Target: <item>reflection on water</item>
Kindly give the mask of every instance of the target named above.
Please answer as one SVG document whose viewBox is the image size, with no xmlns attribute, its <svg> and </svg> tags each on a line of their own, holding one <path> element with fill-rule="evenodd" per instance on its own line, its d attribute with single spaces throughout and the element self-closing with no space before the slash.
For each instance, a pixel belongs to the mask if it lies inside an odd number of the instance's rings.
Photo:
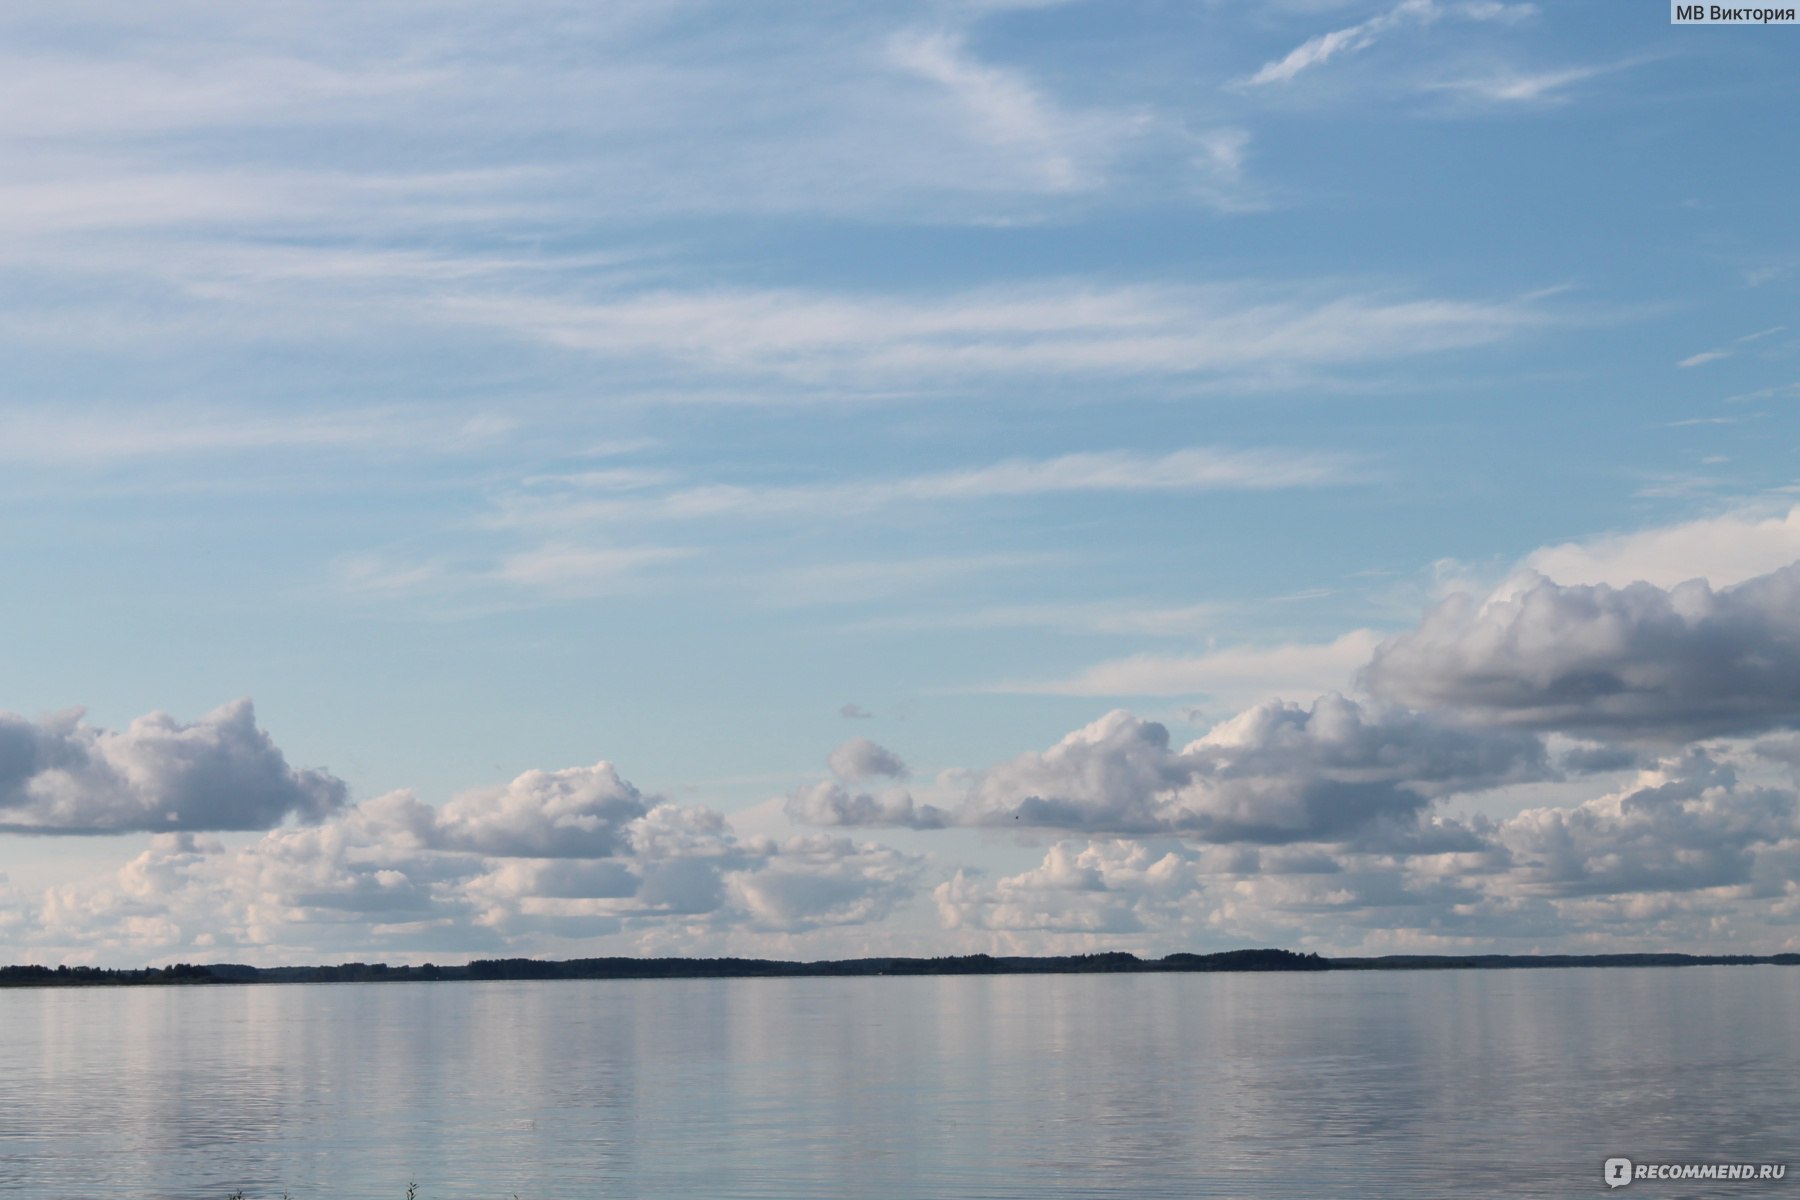
<svg viewBox="0 0 1800 1200">
<path fill-rule="evenodd" d="M 1761 967 L 1483 972 L 534 982 L 0 991 L 0 1195 L 219 1197 L 240 1186 L 251 1196 L 399 1198 L 414 1178 L 425 1200 L 470 1197 L 1075 1197 L 1588 1196 L 1599 1194 L 1601 1160 L 1800 1161 L 1800 970 Z M 1716 1185 L 1643 1185 L 1662 1195 L 1757 1195 L 1756 1183 Z"/>
</svg>

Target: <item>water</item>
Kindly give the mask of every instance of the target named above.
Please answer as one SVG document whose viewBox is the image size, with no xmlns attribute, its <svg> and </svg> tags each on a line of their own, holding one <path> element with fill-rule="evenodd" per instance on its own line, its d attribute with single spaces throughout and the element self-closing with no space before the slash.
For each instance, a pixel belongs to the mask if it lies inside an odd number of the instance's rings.
<svg viewBox="0 0 1800 1200">
<path fill-rule="evenodd" d="M 177 1198 L 290 1195 L 296 1200 L 399 1200 L 414 1179 L 422 1199 L 649 1197 L 1292 1197 L 1590 1196 L 1604 1193 L 1599 1166 L 1611 1154 L 1653 1161 L 1792 1161 L 1796 1177 L 1783 1183 L 1638 1183 L 1621 1196 L 1767 1195 L 1800 1186 L 1800 970 L 1762 967 L 1481 972 L 545 982 L 0 991 L 0 1196 Z"/>
</svg>

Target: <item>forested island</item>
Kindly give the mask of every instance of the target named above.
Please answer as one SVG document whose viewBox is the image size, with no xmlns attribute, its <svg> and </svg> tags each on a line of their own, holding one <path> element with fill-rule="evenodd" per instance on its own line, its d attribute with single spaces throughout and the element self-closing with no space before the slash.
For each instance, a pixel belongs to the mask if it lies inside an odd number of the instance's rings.
<svg viewBox="0 0 1800 1200">
<path fill-rule="evenodd" d="M 557 961 L 520 958 L 477 960 L 464 965 L 400 965 L 354 962 L 332 965 L 261 967 L 238 964 L 175 964 L 164 967 L 116 969 L 81 966 L 12 965 L 0 967 L 0 987 L 115 986 L 178 986 L 222 984 L 610 979 L 1166 973 L 1201 972 L 1464 970 L 1568 968 L 1800 965 L 1800 954 L 1788 953 L 1764 956 L 1649 953 L 1582 955 L 1403 955 L 1329 958 L 1279 949 L 1247 949 L 1208 954 L 1178 953 L 1146 960 L 1124 951 L 1066 956 L 994 956 L 982 954 L 928 958 L 883 957 L 811 962 L 734 958 L 592 958 Z"/>
</svg>

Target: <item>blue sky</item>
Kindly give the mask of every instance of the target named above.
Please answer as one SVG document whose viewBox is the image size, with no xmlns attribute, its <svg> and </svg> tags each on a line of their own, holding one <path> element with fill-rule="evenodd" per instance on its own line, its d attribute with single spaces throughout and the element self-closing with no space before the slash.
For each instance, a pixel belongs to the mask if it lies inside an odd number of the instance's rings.
<svg viewBox="0 0 1800 1200">
<path fill-rule="evenodd" d="M 1792 28 L 1673 27 L 1662 7 L 1487 2 L 669 3 L 386 4 L 273 11 L 212 4 L 57 6 L 0 15 L 0 316 L 4 665 L 0 694 L 0 930 L 9 960 L 126 962 L 646 952 L 832 954 L 1280 945 L 1331 950 L 1795 948 L 1800 692 L 1784 681 L 1800 641 L 1794 406 L 1800 395 Z"/>
</svg>

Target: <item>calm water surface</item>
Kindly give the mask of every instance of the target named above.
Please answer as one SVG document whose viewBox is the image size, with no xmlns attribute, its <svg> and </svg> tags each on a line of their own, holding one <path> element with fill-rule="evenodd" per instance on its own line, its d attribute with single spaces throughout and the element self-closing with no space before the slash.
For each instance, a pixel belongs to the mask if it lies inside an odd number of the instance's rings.
<svg viewBox="0 0 1800 1200">
<path fill-rule="evenodd" d="M 1792 1162 L 1785 1183 L 1637 1184 L 1615 1197 L 1800 1194 L 1800 970 L 1756 967 L 1477 972 L 390 984 L 0 991 L 0 1194 L 49 1198 L 277 1196 L 398 1200 L 415 1179 L 422 1199 L 627 1197 L 1283 1197 L 1599 1196 L 1602 1159 Z"/>
</svg>

